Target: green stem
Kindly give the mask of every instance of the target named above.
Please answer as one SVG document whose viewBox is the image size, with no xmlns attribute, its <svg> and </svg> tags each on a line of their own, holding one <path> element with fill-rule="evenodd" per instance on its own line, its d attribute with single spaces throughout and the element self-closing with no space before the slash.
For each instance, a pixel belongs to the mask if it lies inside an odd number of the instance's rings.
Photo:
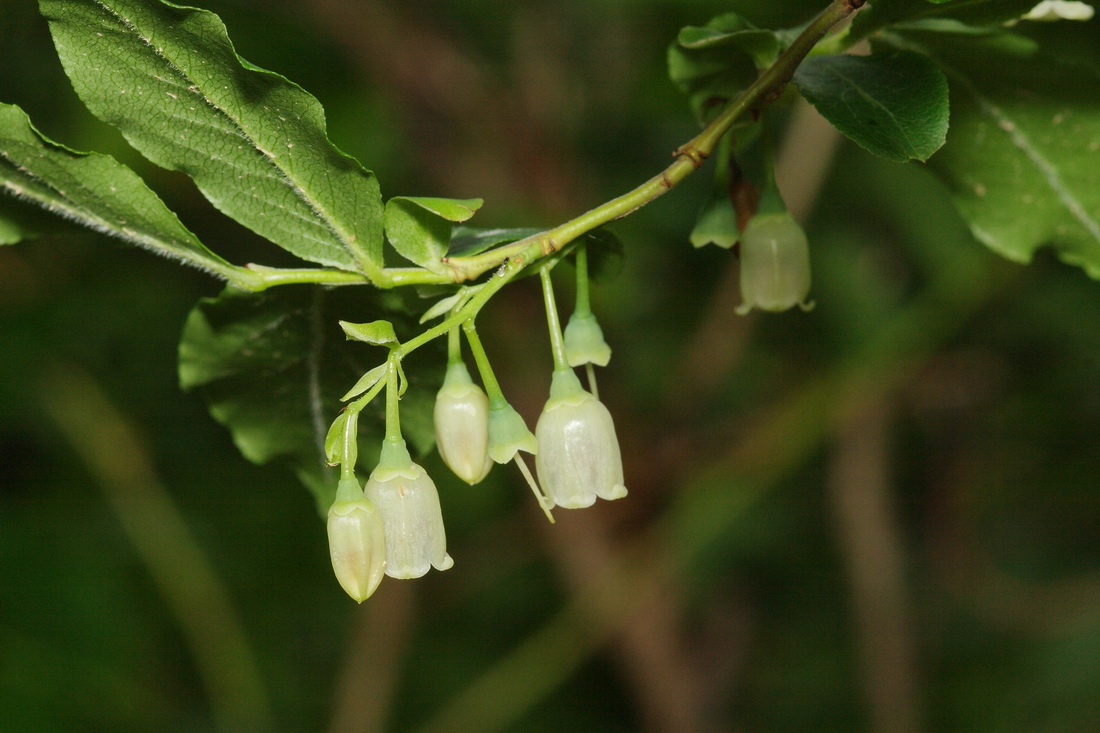
<svg viewBox="0 0 1100 733">
<path fill-rule="evenodd" d="M 587 316 L 591 314 L 590 306 L 587 252 L 587 244 L 582 244 L 577 248 L 575 257 L 576 279 L 576 293 L 575 314 L 581 316 Z"/>
<path fill-rule="evenodd" d="M 394 349 L 390 353 L 386 381 L 386 404 L 385 427 L 385 440 L 391 442 L 399 442 L 403 441 L 400 425 L 399 400 L 399 380 L 398 376 L 399 362 L 398 350 Z"/>
<path fill-rule="evenodd" d="M 555 371 L 570 369 L 566 356 L 563 337 L 555 301 L 549 267 L 543 266 L 540 270 L 540 275 L 553 356 Z"/>
<path fill-rule="evenodd" d="M 357 426 L 359 411 L 349 412 L 345 420 L 343 440 L 343 460 L 340 467 L 341 479 L 355 479 L 355 468 L 358 457 Z"/>
<path fill-rule="evenodd" d="M 507 403 L 489 361 L 473 321 L 469 320 L 462 326 L 470 345 L 470 349 L 473 356 L 490 402 L 491 407 L 498 409 Z"/>
<path fill-rule="evenodd" d="M 493 277 L 484 283 L 473 297 L 439 324 L 423 332 L 417 336 L 405 342 L 396 350 L 401 359 L 411 352 L 456 327 L 475 317 L 494 294 L 506 285 L 527 263 L 531 259 L 538 259 L 536 254 L 540 249 L 540 245 L 536 242 L 525 251 L 513 257 L 499 269 Z"/>
<path fill-rule="evenodd" d="M 462 363 L 460 334 L 459 330 L 456 326 L 448 332 L 448 364 Z"/>
<path fill-rule="evenodd" d="M 387 380 L 380 379 L 364 394 L 348 405 L 347 410 L 353 413 L 358 413 L 377 396 L 380 391 L 388 385 Z"/>
<path fill-rule="evenodd" d="M 235 268 L 232 272 L 223 273 L 234 285 L 252 291 L 259 292 L 274 286 L 301 284 L 350 285 L 373 284 L 384 289 L 408 285 L 425 284 L 449 284 L 455 281 L 454 275 L 447 272 L 440 273 L 421 268 L 388 268 L 380 271 L 372 277 L 356 272 L 321 268 L 283 269 L 251 264 L 243 268 Z"/>
<path fill-rule="evenodd" d="M 802 61 L 831 28 L 864 5 L 865 0 L 833 0 L 803 31 L 777 59 L 773 65 L 767 69 L 735 100 L 698 135 L 675 151 L 676 160 L 661 173 L 634 189 L 553 229 L 471 257 L 447 259 L 447 264 L 454 269 L 456 279 L 462 280 L 475 278 L 516 254 L 536 259 L 549 255 L 577 237 L 613 220 L 620 218 L 651 202 L 668 191 L 701 166 L 734 122 L 751 109 L 759 110 L 778 97 Z"/>
</svg>

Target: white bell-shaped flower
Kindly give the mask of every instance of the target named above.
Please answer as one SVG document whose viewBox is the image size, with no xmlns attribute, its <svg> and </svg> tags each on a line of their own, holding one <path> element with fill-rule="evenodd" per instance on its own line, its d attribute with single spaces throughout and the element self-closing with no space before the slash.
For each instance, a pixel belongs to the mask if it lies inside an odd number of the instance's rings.
<svg viewBox="0 0 1100 733">
<path fill-rule="evenodd" d="M 483 390 L 473 382 L 465 365 L 459 361 L 448 365 L 443 385 L 437 395 L 434 410 L 434 421 L 436 441 L 441 456 L 446 464 L 459 478 L 471 485 L 480 482 L 488 473 L 493 463 L 489 456 L 488 443 L 489 401 Z"/>
<path fill-rule="evenodd" d="M 573 313 L 570 318 L 564 330 L 564 342 L 566 357 L 569 365 L 575 367 L 590 363 L 600 366 L 607 366 L 611 356 L 611 348 L 605 341 L 602 330 L 595 316 L 590 312 L 585 314 Z"/>
<path fill-rule="evenodd" d="M 581 508 L 591 506 L 597 497 L 610 500 L 626 497 L 621 454 L 611 415 L 604 405 L 583 388 L 571 369 L 559 369 L 554 372 L 550 395 L 536 426 L 538 449 L 536 456 L 537 473 L 543 489 L 556 505 L 565 508 Z"/>
<path fill-rule="evenodd" d="M 383 578 L 386 558 L 383 518 L 381 514 L 372 502 L 366 499 L 360 486 L 353 477 L 340 480 L 335 500 L 329 510 L 327 518 L 327 529 L 332 566 L 337 579 L 343 589 L 355 600 L 361 603 L 372 595 Z"/>
<path fill-rule="evenodd" d="M 404 440 L 387 440 L 383 442 L 382 454 L 378 465 L 371 474 L 364 490 L 366 498 L 375 504 L 381 514 L 384 525 L 386 557 L 385 575 L 404 579 L 424 576 L 432 566 L 441 571 L 452 567 L 453 561 L 446 551 L 446 539 L 438 495 L 435 485 L 424 469 L 411 461 Z"/>
<path fill-rule="evenodd" d="M 753 308 L 774 312 L 784 311 L 796 305 L 807 311 L 814 305 L 806 300 L 812 282 L 807 240 L 804 231 L 789 213 L 783 212 L 758 214 L 747 223 L 740 237 L 740 276 L 742 303 L 736 310 L 743 316 Z"/>
</svg>

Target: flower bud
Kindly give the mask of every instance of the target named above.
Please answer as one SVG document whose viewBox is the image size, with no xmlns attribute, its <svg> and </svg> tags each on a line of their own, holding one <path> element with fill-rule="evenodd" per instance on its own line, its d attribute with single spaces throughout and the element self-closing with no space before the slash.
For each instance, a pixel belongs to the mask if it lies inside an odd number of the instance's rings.
<svg viewBox="0 0 1100 733">
<path fill-rule="evenodd" d="M 373 503 L 365 498 L 357 480 L 349 478 L 340 481 L 336 498 L 329 510 L 327 518 L 327 529 L 331 560 L 334 572 L 342 588 L 355 600 L 361 603 L 373 594 L 383 577 L 386 557 L 383 518 Z"/>
<path fill-rule="evenodd" d="M 434 410 L 434 421 L 436 440 L 440 454 L 446 464 L 459 478 L 471 485 L 479 482 L 486 476 L 492 465 L 488 452 L 488 433 L 489 405 L 487 396 L 472 380 L 464 364 L 457 362 L 448 365 L 443 385 L 437 395 Z"/>
<path fill-rule="evenodd" d="M 582 315 L 573 312 L 564 331 L 564 342 L 566 357 L 569 365 L 575 367 L 590 363 L 605 367 L 609 362 L 611 355 L 611 349 L 604 339 L 603 333 L 594 315 L 590 313 Z"/>
<path fill-rule="evenodd" d="M 382 517 L 385 533 L 386 575 L 396 578 L 415 578 L 426 574 L 431 566 L 443 571 L 452 567 L 453 561 L 446 551 L 446 541 L 437 489 L 423 468 L 411 461 L 403 440 L 392 441 L 388 439 L 384 443 L 380 462 L 371 474 L 364 490 L 367 499 L 376 505 Z"/>
<path fill-rule="evenodd" d="M 737 313 L 743 315 L 755 307 L 768 311 L 784 311 L 797 304 L 804 310 L 809 310 L 813 304 L 806 301 L 811 281 L 810 263 L 806 236 L 802 229 L 788 212 L 757 214 L 746 225 L 740 237 L 740 281 L 743 304 L 737 308 Z"/>
<path fill-rule="evenodd" d="M 583 388 L 571 370 L 554 371 L 550 397 L 537 423 L 536 432 L 538 447 L 536 462 L 538 476 L 543 489 L 556 505 L 566 508 L 580 508 L 591 506 L 598 497 L 611 500 L 626 496 L 621 455 L 611 415 L 605 406 Z"/>
</svg>

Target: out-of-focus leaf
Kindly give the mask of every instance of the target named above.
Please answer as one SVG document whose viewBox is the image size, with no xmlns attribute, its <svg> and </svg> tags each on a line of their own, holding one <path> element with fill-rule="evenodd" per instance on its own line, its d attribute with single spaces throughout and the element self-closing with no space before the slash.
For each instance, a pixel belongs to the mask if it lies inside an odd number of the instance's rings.
<svg viewBox="0 0 1100 733">
<path fill-rule="evenodd" d="M 0 190 L 41 207 L 49 212 L 97 231 L 208 271 L 230 280 L 236 280 L 239 270 L 206 248 L 179 220 L 133 171 L 107 155 L 77 152 L 50 140 L 35 129 L 26 114 L 15 105 L 0 104 Z M 0 239 L 17 240 L 27 233 L 14 216 L 5 216 L 0 211 Z"/>
<path fill-rule="evenodd" d="M 468 220 L 484 202 L 480 199 L 463 200 L 423 197 L 394 197 L 387 202 L 385 210 L 385 231 L 390 242 L 401 255 L 412 262 L 435 272 L 441 272 L 447 270 L 442 260 L 451 242 L 453 224 Z"/>
<path fill-rule="evenodd" d="M 930 60 L 916 53 L 891 53 L 866 56 L 831 55 L 809 57 L 795 72 L 794 82 L 805 97 L 840 131 L 868 151 L 894 161 L 926 160 L 943 145 L 948 127 L 948 86 L 943 74 Z"/>
<path fill-rule="evenodd" d="M 1026 262 L 1043 245 L 1051 245 L 1065 262 L 1083 267 L 1093 278 L 1100 278 L 1100 187 L 1096 184 L 1100 161 L 1100 68 L 1087 56 L 1080 64 L 1056 52 L 1049 52 L 1024 36 L 1006 32 L 988 42 L 951 34 L 912 31 L 898 41 L 927 52 L 946 72 L 951 88 L 952 124 L 943 150 L 929 161 L 932 169 L 949 185 L 957 206 L 977 239 L 1011 260 Z M 1059 34 L 1068 45 L 1090 36 L 1091 28 L 1068 22 Z"/>
<path fill-rule="evenodd" d="M 999 24 L 1020 17 L 1037 4 L 1037 0 L 985 0 L 978 2 L 971 0 L 870 0 L 866 7 L 854 17 L 851 28 L 852 39 L 861 38 L 893 25 L 930 18 L 941 18 L 957 20 L 973 25 L 986 25 Z"/>
<path fill-rule="evenodd" d="M 363 292 L 348 294 L 316 287 L 287 287 L 255 295 L 227 291 L 219 297 L 201 300 L 187 319 L 180 345 L 180 383 L 185 390 L 198 390 L 206 400 L 213 417 L 229 428 L 242 455 L 256 463 L 285 460 L 315 493 L 320 509 L 328 509 L 338 476 L 328 465 L 325 443 L 331 423 L 339 416 L 340 397 L 366 370 L 366 356 L 357 353 L 363 349 L 348 346 L 337 324 L 337 315 L 364 315 Z M 417 448 L 431 447 L 431 436 L 422 434 L 424 423 L 430 424 L 431 398 L 438 387 L 433 369 L 418 370 L 401 406 L 405 434 Z M 382 407 L 370 406 L 361 413 L 359 424 L 360 456 L 375 456 L 385 429 Z M 427 406 L 428 418 L 414 414 Z M 394 313 L 375 312 L 393 319 Z M 433 375 L 426 381 L 420 372 Z"/>
<path fill-rule="evenodd" d="M 775 32 L 758 28 L 736 13 L 727 13 L 714 18 L 702 27 L 686 27 L 681 30 L 676 41 L 670 45 L 667 56 L 669 77 L 688 98 L 696 117 L 701 121 L 705 120 L 710 110 L 717 108 L 751 83 L 755 78 L 759 69 L 770 65 L 780 51 L 779 37 Z"/>
<path fill-rule="evenodd" d="M 134 147 L 158 165 L 188 174 L 218 209 L 299 257 L 325 265 L 375 275 L 382 267 L 382 207 L 378 185 L 373 175 L 328 142 L 323 108 L 314 97 L 279 75 L 251 65 L 237 55 L 220 19 L 208 11 L 177 6 L 156 0 L 99 0 L 92 2 L 41 0 L 61 61 L 79 96 L 94 114 L 118 128 Z"/>
</svg>

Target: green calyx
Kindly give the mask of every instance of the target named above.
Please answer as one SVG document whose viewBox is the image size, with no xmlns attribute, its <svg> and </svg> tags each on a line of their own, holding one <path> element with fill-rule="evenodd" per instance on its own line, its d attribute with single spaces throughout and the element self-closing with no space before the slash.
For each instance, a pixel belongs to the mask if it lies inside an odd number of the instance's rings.
<svg viewBox="0 0 1100 733">
<path fill-rule="evenodd" d="M 448 363 L 444 379 L 441 390 L 457 397 L 465 395 L 473 389 L 477 389 L 477 385 L 473 381 L 465 364 L 460 361 Z"/>
<path fill-rule="evenodd" d="M 537 453 L 537 440 L 517 411 L 508 403 L 504 401 L 498 402 L 494 401 L 491 405 L 488 420 L 489 456 L 495 463 L 502 464 L 510 462 L 520 450 L 533 454 Z"/>
<path fill-rule="evenodd" d="M 356 478 L 353 477 L 349 478 L 342 478 L 338 483 L 333 504 L 332 509 L 339 514 L 345 514 L 352 509 L 348 505 L 355 504 L 364 501 L 364 495 L 362 487 Z"/>
<path fill-rule="evenodd" d="M 553 373 L 549 397 L 544 410 L 551 410 L 562 405 L 579 405 L 594 398 L 589 392 L 584 389 L 576 375 L 569 367 L 565 369 L 556 369 Z"/>
<path fill-rule="evenodd" d="M 571 367 L 575 367 L 590 363 L 605 367 L 609 362 L 611 355 L 611 348 L 605 341 L 602 330 L 596 318 L 591 312 L 584 314 L 575 311 L 564 330 L 564 344 L 567 361 Z"/>
<path fill-rule="evenodd" d="M 379 461 L 371 476 L 380 481 L 387 481 L 397 476 L 413 479 L 417 478 L 423 470 L 412 461 L 404 439 L 387 438 L 383 440 Z"/>
</svg>

